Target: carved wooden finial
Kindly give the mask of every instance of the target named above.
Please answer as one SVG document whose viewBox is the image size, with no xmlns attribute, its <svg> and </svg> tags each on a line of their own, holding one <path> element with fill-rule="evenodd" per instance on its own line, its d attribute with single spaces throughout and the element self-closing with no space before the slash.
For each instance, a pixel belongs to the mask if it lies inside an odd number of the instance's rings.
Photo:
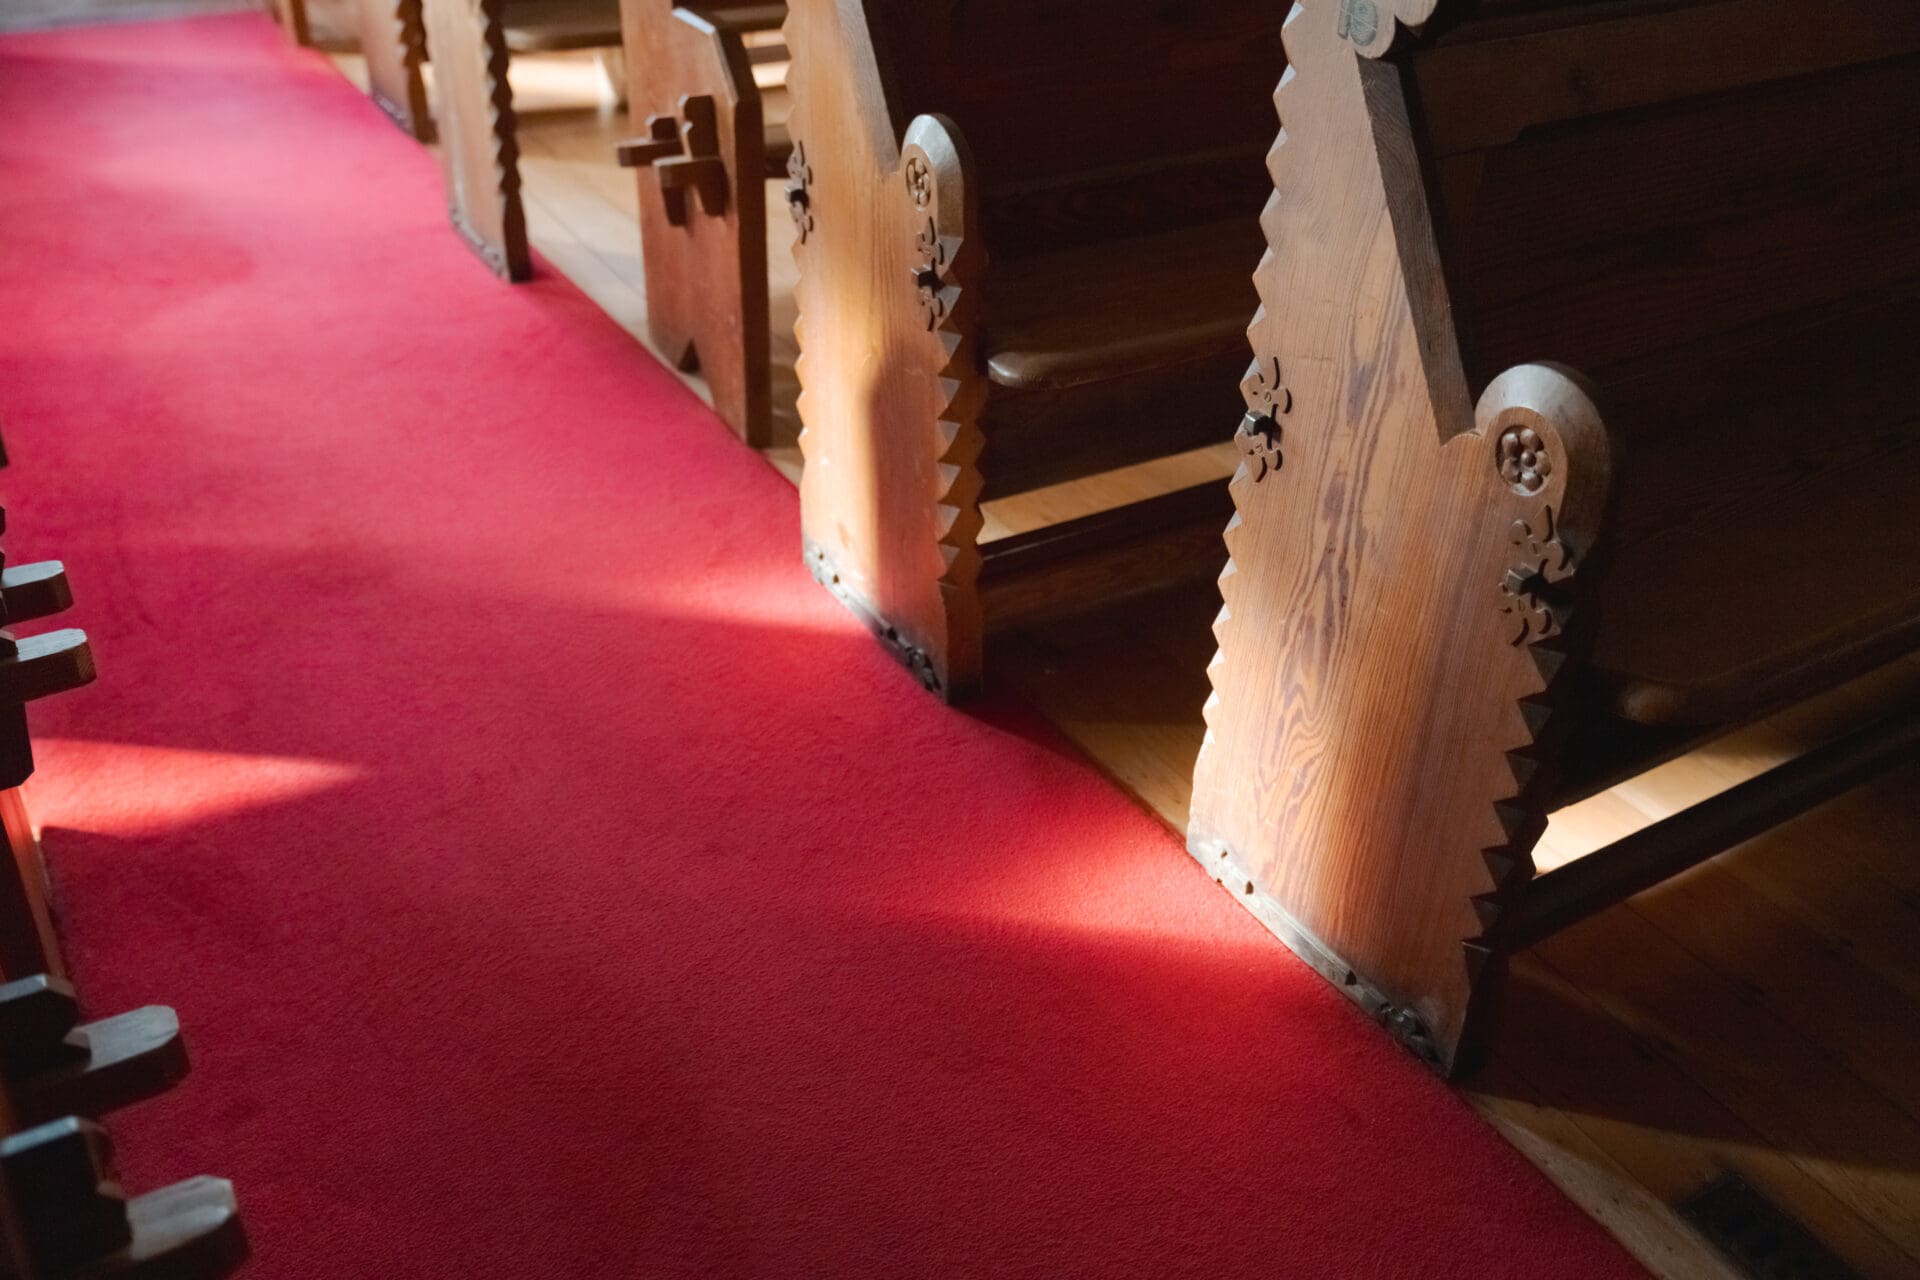
<svg viewBox="0 0 1920 1280">
<path fill-rule="evenodd" d="M 1508 370 L 1490 384 L 1477 411 L 1480 428 L 1491 441 L 1491 465 L 1516 512 L 1510 526 L 1508 563 L 1499 570 L 1499 611 L 1511 621 L 1508 641 L 1518 647 L 1562 633 L 1573 608 L 1576 560 L 1592 547 L 1593 524 L 1603 506 L 1609 471 L 1607 439 L 1598 412 L 1581 382 L 1554 366 L 1528 365 Z"/>
</svg>

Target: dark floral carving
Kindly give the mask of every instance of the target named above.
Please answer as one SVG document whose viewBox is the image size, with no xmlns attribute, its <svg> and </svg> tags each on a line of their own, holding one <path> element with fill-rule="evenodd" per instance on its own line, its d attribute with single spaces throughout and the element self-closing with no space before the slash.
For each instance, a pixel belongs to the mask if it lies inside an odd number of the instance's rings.
<svg viewBox="0 0 1920 1280">
<path fill-rule="evenodd" d="M 1256 467 L 1253 479 L 1256 484 L 1282 465 L 1283 429 L 1281 419 L 1292 407 L 1291 391 L 1283 384 L 1278 358 L 1263 358 L 1256 361 L 1242 382 L 1242 390 L 1249 408 L 1235 432 L 1235 444 L 1248 456 L 1250 466 Z"/>
<path fill-rule="evenodd" d="M 930 164 L 924 156 L 914 155 L 909 158 L 905 167 L 905 179 L 908 190 L 916 208 L 925 210 L 933 199 L 933 176 Z"/>
<path fill-rule="evenodd" d="M 1513 426 L 1502 433 L 1496 444 L 1498 468 L 1503 479 L 1518 493 L 1529 495 L 1539 492 L 1545 485 L 1552 472 L 1552 460 L 1545 442 L 1531 426 Z"/>
<path fill-rule="evenodd" d="M 1513 620 L 1512 644 L 1516 645 L 1556 635 L 1562 627 L 1567 601 L 1566 583 L 1575 572 L 1572 553 L 1559 536 L 1552 507 L 1545 507 L 1534 520 L 1515 520 L 1510 537 L 1517 554 L 1501 578 L 1502 612 Z"/>
<path fill-rule="evenodd" d="M 786 194 L 799 242 L 804 244 L 816 224 L 811 205 L 811 187 L 813 172 L 806 158 L 804 142 L 796 139 L 787 166 L 789 182 Z"/>
<path fill-rule="evenodd" d="M 952 300 L 945 283 L 945 273 L 951 261 L 948 247 L 939 234 L 934 221 L 930 215 L 916 238 L 916 246 L 920 256 L 919 264 L 910 270 L 910 277 L 917 291 L 928 331 L 934 331 L 948 316 Z"/>
</svg>

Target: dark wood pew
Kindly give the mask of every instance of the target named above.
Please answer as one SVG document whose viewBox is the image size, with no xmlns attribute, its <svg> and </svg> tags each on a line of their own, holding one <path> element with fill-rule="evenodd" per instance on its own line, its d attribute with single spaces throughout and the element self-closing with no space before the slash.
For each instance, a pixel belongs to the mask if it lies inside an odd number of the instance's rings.
<svg viewBox="0 0 1920 1280">
<path fill-rule="evenodd" d="M 1078 598 L 1145 589 L 1183 572 L 1215 573 L 1227 503 L 1223 485 L 983 544 L 981 502 L 1222 441 L 1240 410 L 1232 385 L 1247 364 L 1241 333 L 1255 303 L 1249 277 L 1261 249 L 1256 214 L 1267 187 L 1260 160 L 1272 133 L 1271 89 L 1283 6 L 1257 0 L 1180 7 L 1141 0 L 907 5 L 795 0 L 788 18 L 799 307 L 803 527 L 810 566 L 933 690 L 952 698 L 978 686 L 984 633 Z"/>
<path fill-rule="evenodd" d="M 532 268 L 518 170 L 517 122 L 507 75 L 513 53 L 612 48 L 621 44 L 618 0 L 424 0 L 424 29 L 433 61 L 437 129 L 453 225 L 495 273 L 513 282 L 527 279 Z M 411 75 L 418 75 L 418 50 L 406 48 L 392 56 Z M 413 97 L 404 97 L 411 119 Z M 399 102 L 391 87 L 381 92 Z"/>
<path fill-rule="evenodd" d="M 215 1280 L 234 1271 L 246 1258 L 248 1250 L 232 1188 L 224 1179 L 198 1177 L 129 1199 L 113 1170 L 111 1141 L 100 1125 L 73 1115 L 28 1128 L 18 1128 L 0 1104 L 0 1270 L 10 1280 L 58 1280 L 74 1277 L 126 1280 Z"/>
<path fill-rule="evenodd" d="M 1536 876 L 1531 853 L 1551 810 L 1912 649 L 1920 634 L 1920 413 L 1909 375 L 1920 318 L 1920 149 L 1900 143 L 1920 110 L 1920 7 L 1898 0 L 1443 4 L 1433 0 L 1305 0 L 1289 21 L 1259 314 L 1248 335 L 1268 382 L 1250 389 L 1209 704 L 1188 835 L 1192 853 L 1293 947 L 1441 1070 L 1464 1071 L 1481 1055 L 1506 956 L 1920 752 L 1920 708 L 1894 708 L 1886 720 L 1562 868 Z"/>
<path fill-rule="evenodd" d="M 46 868 L 20 789 L 35 770 L 25 710 L 29 701 L 81 687 L 94 679 L 95 669 L 86 634 L 73 628 L 20 637 L 13 628 L 65 611 L 73 601 L 64 567 L 57 561 L 7 567 L 0 553 L 0 809 L 11 855 L 0 873 L 0 1082 L 17 1120 L 29 1125 L 72 1111 L 95 1114 L 157 1093 L 184 1075 L 186 1061 L 173 1011 L 158 1006 L 83 1025 L 61 952 L 50 908 Z"/>
<path fill-rule="evenodd" d="M 64 611 L 72 602 L 64 568 L 58 561 L 8 567 L 0 552 L 0 825 L 4 825 L 9 857 L 0 872 L 0 981 L 38 974 L 62 975 L 65 970 L 48 905 L 46 874 L 38 842 L 20 790 L 35 769 L 25 711 L 28 702 L 83 686 L 94 678 L 95 668 L 85 633 L 74 629 L 61 629 L 25 637 L 17 636 L 11 628 Z M 5 529 L 5 512 L 0 508 L 0 533 Z"/>
<path fill-rule="evenodd" d="M 188 1064 L 174 1011 L 156 1005 L 95 1021 L 84 1021 L 73 989 L 66 979 L 48 906 L 44 870 L 19 789 L 34 769 L 24 710 L 27 702 L 89 683 L 95 672 L 84 633 L 70 629 L 16 637 L 11 627 L 59 613 L 72 604 L 65 573 L 58 561 L 6 568 L 0 559 L 0 672 L 0 805 L 12 856 L 0 873 L 0 1275 L 13 1280 L 55 1280 L 66 1277 L 141 1277 L 147 1280 L 210 1280 L 233 1272 L 248 1252 L 231 1186 L 220 1179 L 198 1178 L 128 1200 L 112 1171 L 110 1142 L 92 1118 L 166 1090 L 184 1077 Z"/>
<path fill-rule="evenodd" d="M 636 136 L 618 149 L 621 164 L 637 167 L 649 337 L 682 371 L 700 370 L 712 391 L 715 409 L 748 443 L 760 448 L 772 444 L 766 178 L 785 174 L 793 151 L 786 125 L 784 88 L 768 94 L 756 81 L 755 67 L 787 60 L 788 51 L 778 36 L 787 5 L 749 0 L 723 0 L 680 7 L 667 0 L 623 0 L 622 21 L 628 67 L 629 107 Z"/>
<path fill-rule="evenodd" d="M 95 1117 L 165 1091 L 185 1077 L 189 1063 L 173 1009 L 151 1005 L 104 1019 L 83 1021 L 74 988 L 65 980 L 42 973 L 0 984 L 0 1087 L 5 1089 L 17 1121 L 28 1127 L 69 1113 Z"/>
</svg>

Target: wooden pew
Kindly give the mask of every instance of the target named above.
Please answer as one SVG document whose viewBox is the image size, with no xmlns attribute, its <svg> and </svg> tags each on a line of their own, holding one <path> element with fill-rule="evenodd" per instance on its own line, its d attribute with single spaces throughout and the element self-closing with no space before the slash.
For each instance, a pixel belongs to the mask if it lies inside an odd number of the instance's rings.
<svg viewBox="0 0 1920 1280">
<path fill-rule="evenodd" d="M 516 118 L 507 76 L 512 54 L 610 48 L 621 44 L 618 0 L 424 0 L 425 32 L 432 54 L 440 152 L 453 225 L 488 265 L 506 280 L 523 281 L 530 275 L 531 261 L 520 191 Z M 416 50 L 395 55 L 403 65 L 412 57 L 412 75 L 419 73 Z"/>
<path fill-rule="evenodd" d="M 92 1115 L 157 1093 L 182 1077 L 187 1065 L 172 1010 L 154 1006 L 83 1026 L 55 932 L 41 851 L 20 790 L 35 769 L 26 717 L 26 703 L 90 683 L 96 672 L 86 634 L 73 628 L 20 637 L 11 628 L 65 611 L 73 601 L 64 567 L 58 561 L 7 567 L 0 553 L 0 713 L 0 810 L 11 856 L 0 872 L 0 1083 L 15 1118 L 28 1126 L 73 1110 Z M 5 530 L 5 511 L 0 507 L 0 532 Z"/>
<path fill-rule="evenodd" d="M 1920 752 L 1920 713 L 1913 707 L 1570 865 L 1536 876 L 1531 851 L 1552 810 L 1911 649 L 1920 637 L 1920 416 L 1909 374 L 1920 312 L 1920 149 L 1899 143 L 1920 113 L 1920 8 L 1901 0 L 1443 4 L 1440 0 L 1304 0 L 1289 17 L 1259 314 L 1248 335 L 1268 383 L 1248 389 L 1247 462 L 1236 475 L 1207 736 L 1196 768 L 1189 849 L 1293 948 L 1442 1071 L 1468 1070 L 1482 1053 L 1506 956 Z"/>
<path fill-rule="evenodd" d="M 16 1121 L 28 1127 L 71 1113 L 94 1117 L 166 1091 L 185 1077 L 189 1064 L 175 1011 L 163 1006 L 147 1006 L 101 1020 L 83 1021 L 74 988 L 66 981 L 47 974 L 37 974 L 0 984 L 0 1088 L 6 1092 Z"/>
<path fill-rule="evenodd" d="M 18 789 L 34 769 L 25 716 L 26 702 L 88 683 L 95 673 L 85 634 L 69 629 L 21 637 L 0 629 L 0 805 L 12 856 L 0 873 L 0 1275 L 13 1280 L 50 1280 L 72 1276 L 210 1280 L 234 1271 L 248 1251 L 230 1184 L 202 1177 L 128 1200 L 112 1173 L 110 1144 L 93 1117 L 160 1093 L 184 1078 L 188 1064 L 174 1011 L 155 1005 L 100 1020 L 83 1021 L 73 989 L 66 980 L 46 900 L 44 868 Z M 8 628 L 62 611 L 72 603 L 64 570 L 58 561 L 7 568 L 0 557 L 0 623 Z"/>
<path fill-rule="evenodd" d="M 683 371 L 700 370 L 711 388 L 716 411 L 753 447 L 772 445 L 769 308 L 765 179 L 785 173 L 793 150 L 786 128 L 784 92 L 762 93 L 753 68 L 788 58 L 777 36 L 787 5 L 756 0 L 726 0 L 678 8 L 668 0 L 624 0 L 621 13 L 628 67 L 629 107 L 636 137 L 619 147 L 619 162 L 637 169 L 649 336 Z"/>
<path fill-rule="evenodd" d="M 0 553 L 0 825 L 4 826 L 9 856 L 0 873 L 0 981 L 36 974 L 62 975 L 65 971 L 47 900 L 47 881 L 40 848 L 20 790 L 35 769 L 26 719 L 27 702 L 80 687 L 93 679 L 96 671 L 85 633 L 72 628 L 18 638 L 10 628 L 60 612 L 72 604 L 64 567 L 57 561 L 9 567 Z M 5 511 L 0 507 L 0 533 L 5 529 Z"/>
<path fill-rule="evenodd" d="M 313 44 L 307 4 L 307 0 L 265 0 L 264 6 L 268 12 L 281 27 L 284 34 L 291 43 L 304 47 Z"/>
<path fill-rule="evenodd" d="M 366 61 L 369 95 L 403 131 L 423 143 L 435 142 L 437 134 L 428 101 L 424 71 L 427 55 L 424 0 L 357 0 L 360 46 Z"/>
<path fill-rule="evenodd" d="M 331 52 L 348 52 L 359 48 L 356 33 L 360 0 L 265 0 L 264 7 L 279 25 L 290 43 Z"/>
<path fill-rule="evenodd" d="M 1227 503 L 1223 484 L 1181 491 L 1126 508 L 982 544 L 982 502 L 1223 441 L 1240 408 L 1231 386 L 1247 363 L 1240 333 L 1255 303 L 1248 278 L 1260 251 L 1255 215 L 1267 186 L 1258 159 L 1271 135 L 1270 92 L 1280 8 L 1263 0 L 1188 6 L 1102 0 L 1040 5 L 1004 0 L 961 6 L 794 0 L 788 21 L 800 355 L 803 534 L 810 567 L 937 693 L 952 698 L 978 687 L 984 634 L 1083 599 L 1141 590 L 1186 573 L 1215 573 Z"/>
<path fill-rule="evenodd" d="M 65 1276 L 123 1280 L 211 1280 L 231 1273 L 245 1260 L 248 1250 L 231 1184 L 221 1179 L 199 1176 L 131 1199 L 124 1194 L 112 1166 L 112 1143 L 100 1125 L 73 1115 L 28 1128 L 18 1127 L 0 1099 L 0 1274 L 11 1280 L 59 1280 Z"/>
</svg>

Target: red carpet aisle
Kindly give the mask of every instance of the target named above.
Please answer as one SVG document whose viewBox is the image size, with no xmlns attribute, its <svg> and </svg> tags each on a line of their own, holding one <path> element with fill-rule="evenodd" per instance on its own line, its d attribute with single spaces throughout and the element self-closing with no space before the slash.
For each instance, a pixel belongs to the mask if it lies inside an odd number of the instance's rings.
<svg viewBox="0 0 1920 1280">
<path fill-rule="evenodd" d="M 446 227 L 435 165 L 317 58 L 285 50 L 263 19 L 235 18 L 0 40 L 0 398 L 10 451 L 8 550 L 69 561 L 103 679 L 35 713 L 43 767 L 34 788 L 84 994 L 102 1010 L 158 999 L 179 1006 L 198 1064 L 184 1088 L 117 1121 L 131 1184 L 214 1171 L 237 1181 L 262 1277 L 524 1279 L 543 1277 L 1592 1277 L 1634 1274 L 1620 1251 L 1453 1098 L 1261 931 L 1150 820 L 1011 709 L 969 719 L 927 699 L 802 572 L 793 493 L 624 335 L 552 274 L 521 290 L 496 284 Z"/>
</svg>

